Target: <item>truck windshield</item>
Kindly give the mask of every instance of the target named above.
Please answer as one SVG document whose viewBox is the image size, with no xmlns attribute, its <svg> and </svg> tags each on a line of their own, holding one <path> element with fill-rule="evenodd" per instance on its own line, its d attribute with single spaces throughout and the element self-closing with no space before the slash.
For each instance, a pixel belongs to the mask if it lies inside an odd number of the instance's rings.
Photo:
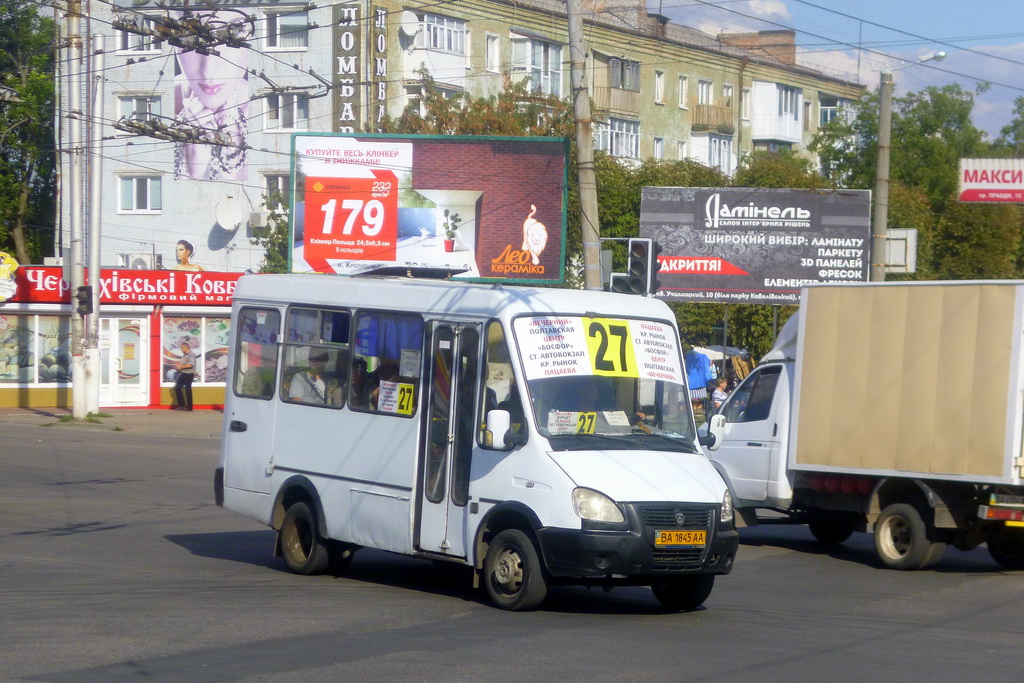
<svg viewBox="0 0 1024 683">
<path fill-rule="evenodd" d="M 530 402 L 538 429 L 557 450 L 624 449 L 652 449 L 696 452 L 690 400 L 684 384 L 681 356 L 674 327 L 663 321 L 575 316 L 530 316 L 515 319 L 513 326 L 525 371 Z"/>
</svg>

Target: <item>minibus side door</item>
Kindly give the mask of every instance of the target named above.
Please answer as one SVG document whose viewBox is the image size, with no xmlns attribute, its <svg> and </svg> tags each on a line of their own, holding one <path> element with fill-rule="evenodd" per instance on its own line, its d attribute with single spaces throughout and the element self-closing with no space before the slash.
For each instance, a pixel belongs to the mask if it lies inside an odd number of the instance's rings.
<svg viewBox="0 0 1024 683">
<path fill-rule="evenodd" d="M 222 445 L 225 487 L 269 494 L 272 468 L 273 429 L 275 422 L 276 397 L 279 388 L 277 380 L 281 313 L 278 309 L 252 306 L 242 308 L 237 317 L 234 334 L 235 346 L 232 358 L 231 381 L 227 389 L 232 395 L 226 396 L 224 441 Z"/>
<path fill-rule="evenodd" d="M 419 518 L 417 545 L 422 551 L 466 557 L 466 526 L 470 468 L 476 433 L 476 392 L 479 385 L 479 349 L 481 333 L 480 325 L 441 323 L 434 323 L 428 371 L 429 383 L 427 408 L 421 412 L 425 420 L 420 459 Z"/>
</svg>

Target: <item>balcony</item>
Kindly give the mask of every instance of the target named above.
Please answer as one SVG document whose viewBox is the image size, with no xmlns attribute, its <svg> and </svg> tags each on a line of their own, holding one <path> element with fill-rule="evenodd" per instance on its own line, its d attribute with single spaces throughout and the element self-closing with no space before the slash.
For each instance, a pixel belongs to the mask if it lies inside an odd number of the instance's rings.
<svg viewBox="0 0 1024 683">
<path fill-rule="evenodd" d="M 596 109 L 602 111 L 635 116 L 639 116 L 640 92 L 618 88 L 596 86 L 593 90 L 592 106 Z"/>
<path fill-rule="evenodd" d="M 691 125 L 695 128 L 700 127 L 704 129 L 709 129 L 716 128 L 721 125 L 733 125 L 735 120 L 732 108 L 723 106 L 706 104 L 693 104 L 692 111 Z"/>
</svg>

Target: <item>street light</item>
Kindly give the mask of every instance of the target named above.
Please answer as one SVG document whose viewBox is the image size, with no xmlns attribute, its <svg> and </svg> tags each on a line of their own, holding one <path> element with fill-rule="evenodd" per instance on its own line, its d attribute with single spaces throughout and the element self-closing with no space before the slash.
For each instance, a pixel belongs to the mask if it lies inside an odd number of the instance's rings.
<svg viewBox="0 0 1024 683">
<path fill-rule="evenodd" d="M 882 70 L 880 74 L 880 92 L 878 144 L 874 206 L 870 277 L 870 281 L 885 281 L 885 262 L 889 185 L 891 134 L 891 103 L 894 84 L 892 74 L 901 69 L 928 61 L 941 61 L 947 54 L 941 51 L 920 56 L 916 62 L 911 62 L 891 70 Z"/>
</svg>

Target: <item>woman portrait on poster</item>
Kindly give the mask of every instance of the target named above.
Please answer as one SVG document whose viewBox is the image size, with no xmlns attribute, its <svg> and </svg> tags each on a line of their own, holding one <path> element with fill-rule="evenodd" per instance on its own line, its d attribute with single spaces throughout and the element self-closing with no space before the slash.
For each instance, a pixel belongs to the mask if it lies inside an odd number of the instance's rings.
<svg viewBox="0 0 1024 683">
<path fill-rule="evenodd" d="M 196 272 L 205 272 L 206 270 L 203 266 L 192 262 L 191 260 L 195 252 L 195 248 L 193 244 L 187 240 L 182 239 L 177 242 L 175 250 L 176 264 L 172 269 L 177 270 Z"/>
<path fill-rule="evenodd" d="M 246 154 L 247 132 L 247 112 L 249 99 L 248 64 L 250 49 L 219 45 L 214 48 L 218 54 L 204 54 L 191 50 L 177 49 L 176 58 L 180 71 L 175 84 L 176 125 L 199 129 L 201 137 L 208 140 L 219 138 L 227 144 L 176 142 L 175 147 L 175 178 L 183 177 L 202 180 L 247 180 Z M 216 13 L 211 23 L 235 26 L 235 35 L 243 41 L 252 36 L 252 25 L 237 20 L 233 12 L 229 20 L 216 21 Z"/>
</svg>

